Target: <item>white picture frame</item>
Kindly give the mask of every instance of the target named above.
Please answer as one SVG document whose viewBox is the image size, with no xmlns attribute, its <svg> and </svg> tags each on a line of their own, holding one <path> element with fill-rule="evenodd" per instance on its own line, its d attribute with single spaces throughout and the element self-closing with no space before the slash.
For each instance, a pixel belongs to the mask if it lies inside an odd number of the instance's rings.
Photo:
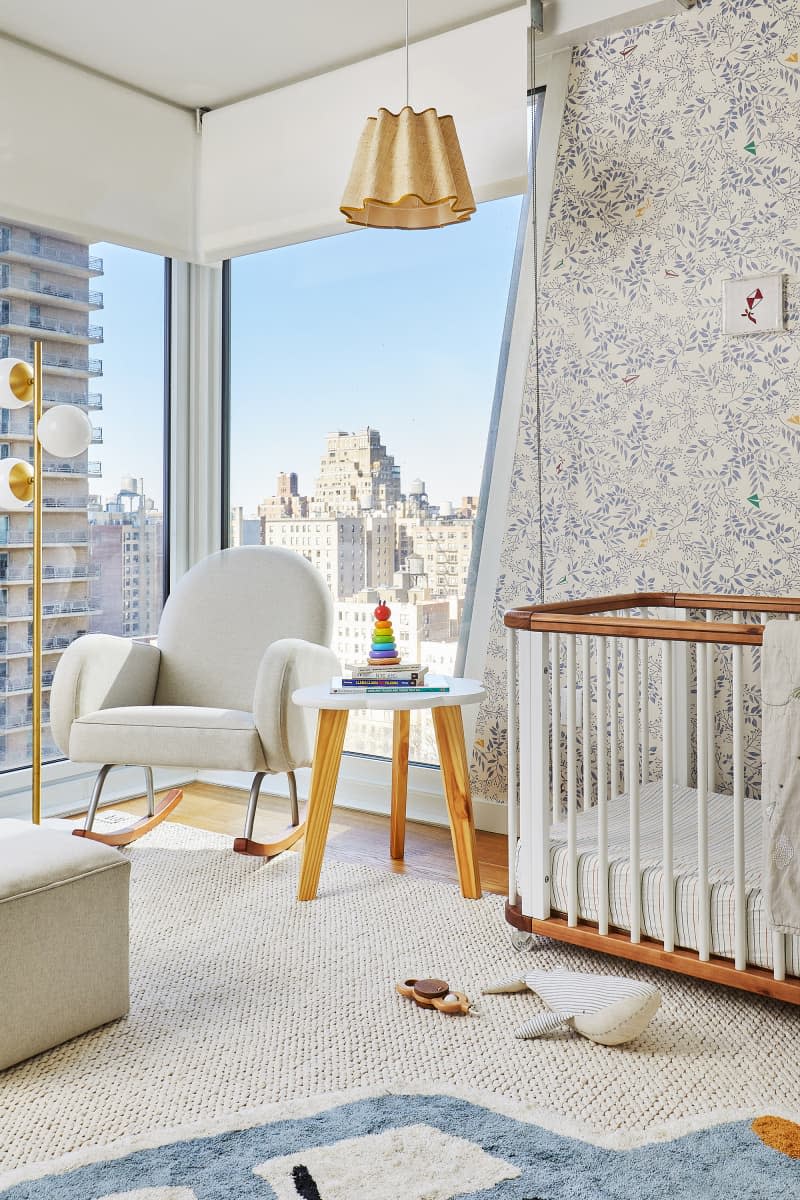
<svg viewBox="0 0 800 1200">
<path fill-rule="evenodd" d="M 723 313 L 722 330 L 724 335 L 741 336 L 782 331 L 785 327 L 785 272 L 772 272 L 741 277 L 729 277 L 722 280 L 722 297 Z"/>
</svg>

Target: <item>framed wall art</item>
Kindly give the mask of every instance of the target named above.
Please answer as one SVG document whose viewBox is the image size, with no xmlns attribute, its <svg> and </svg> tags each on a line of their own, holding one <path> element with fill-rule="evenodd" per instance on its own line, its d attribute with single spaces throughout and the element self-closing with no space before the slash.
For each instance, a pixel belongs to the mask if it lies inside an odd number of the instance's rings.
<svg viewBox="0 0 800 1200">
<path fill-rule="evenodd" d="M 723 333 L 729 335 L 745 335 L 781 331 L 785 328 L 785 272 L 774 272 L 765 274 L 723 279 L 722 291 L 723 313 Z"/>
</svg>

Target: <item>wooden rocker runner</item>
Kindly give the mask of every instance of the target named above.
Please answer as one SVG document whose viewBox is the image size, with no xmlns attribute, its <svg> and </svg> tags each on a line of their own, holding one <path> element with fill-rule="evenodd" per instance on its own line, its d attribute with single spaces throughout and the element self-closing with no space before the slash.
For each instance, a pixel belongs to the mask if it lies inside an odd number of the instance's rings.
<svg viewBox="0 0 800 1200">
<path fill-rule="evenodd" d="M 123 824 L 121 828 L 107 832 L 99 832 L 92 829 L 104 783 L 112 765 L 106 765 L 101 768 L 96 779 L 84 828 L 72 830 L 73 836 L 82 837 L 116 847 L 125 846 L 139 839 L 162 822 L 177 806 L 183 797 L 183 789 L 171 789 L 158 805 L 156 804 L 152 768 L 145 767 L 147 795 L 147 814 L 129 825 Z M 116 818 L 122 814 L 113 814 Z"/>
</svg>

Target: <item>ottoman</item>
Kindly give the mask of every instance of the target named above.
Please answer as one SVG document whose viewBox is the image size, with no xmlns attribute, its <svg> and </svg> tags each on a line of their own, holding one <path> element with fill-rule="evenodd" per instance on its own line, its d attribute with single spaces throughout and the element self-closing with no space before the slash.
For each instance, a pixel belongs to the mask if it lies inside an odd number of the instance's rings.
<svg viewBox="0 0 800 1200">
<path fill-rule="evenodd" d="M 130 864 L 116 849 L 72 835 L 66 830 L 4 818 L 0 822 L 0 1070 L 127 1013 L 129 1005 L 128 942 L 128 903 Z"/>
</svg>

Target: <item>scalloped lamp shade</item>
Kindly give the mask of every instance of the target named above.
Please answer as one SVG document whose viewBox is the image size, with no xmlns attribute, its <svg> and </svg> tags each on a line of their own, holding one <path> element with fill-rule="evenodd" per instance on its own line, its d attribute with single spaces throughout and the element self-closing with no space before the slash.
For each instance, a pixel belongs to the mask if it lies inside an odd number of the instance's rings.
<svg viewBox="0 0 800 1200">
<path fill-rule="evenodd" d="M 381 107 L 376 117 L 368 118 L 357 148 L 354 164 L 340 207 L 348 223 L 381 228 L 415 229 L 436 228 L 468 220 L 476 208 L 452 116 L 439 117 L 435 109 L 430 108 L 418 113 L 407 105 L 397 115 Z"/>
</svg>

